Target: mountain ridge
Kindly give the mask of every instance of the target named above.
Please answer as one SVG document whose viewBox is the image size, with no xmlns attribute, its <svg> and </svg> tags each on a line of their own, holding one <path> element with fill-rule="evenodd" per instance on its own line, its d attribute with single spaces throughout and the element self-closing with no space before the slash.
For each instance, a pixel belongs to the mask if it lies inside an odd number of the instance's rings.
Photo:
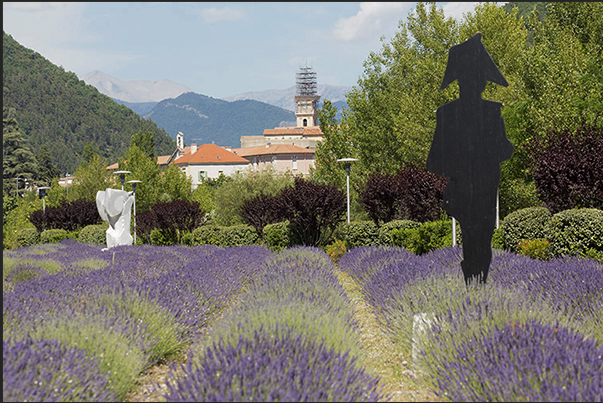
<svg viewBox="0 0 603 403">
<path fill-rule="evenodd" d="M 112 98 L 131 103 L 137 103 L 158 102 L 164 99 L 170 98 L 174 98 L 186 92 L 193 92 L 192 89 L 182 84 L 176 83 L 168 79 L 150 80 L 126 79 L 119 79 L 111 76 L 98 70 L 95 70 L 84 75 L 80 79 L 96 88 L 102 93 Z"/>
</svg>

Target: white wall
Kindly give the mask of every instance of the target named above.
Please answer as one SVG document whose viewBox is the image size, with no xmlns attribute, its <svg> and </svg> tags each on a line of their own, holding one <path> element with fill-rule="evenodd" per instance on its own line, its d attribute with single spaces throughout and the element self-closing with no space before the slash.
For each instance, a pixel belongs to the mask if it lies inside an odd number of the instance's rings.
<svg viewBox="0 0 603 403">
<path fill-rule="evenodd" d="M 192 181 L 192 188 L 195 189 L 201 182 L 199 179 L 199 173 L 204 170 L 204 177 L 213 179 L 217 179 L 222 172 L 226 176 L 230 176 L 237 172 L 246 172 L 248 164 L 226 164 L 222 165 L 216 164 L 211 164 L 209 165 L 191 165 L 183 167 L 183 170 Z"/>
</svg>

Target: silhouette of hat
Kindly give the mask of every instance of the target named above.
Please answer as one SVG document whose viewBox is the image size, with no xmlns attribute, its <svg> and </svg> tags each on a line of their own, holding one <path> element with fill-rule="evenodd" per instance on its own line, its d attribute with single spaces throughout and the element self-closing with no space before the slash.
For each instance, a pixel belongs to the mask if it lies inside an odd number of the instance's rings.
<svg viewBox="0 0 603 403">
<path fill-rule="evenodd" d="M 467 78 L 470 77 L 476 82 L 490 81 L 502 86 L 507 87 L 508 83 L 501 73 L 489 54 L 481 41 L 482 34 L 479 32 L 463 43 L 453 46 L 449 50 L 448 61 L 441 87 L 442 90 L 455 80 L 462 76 Z"/>
</svg>

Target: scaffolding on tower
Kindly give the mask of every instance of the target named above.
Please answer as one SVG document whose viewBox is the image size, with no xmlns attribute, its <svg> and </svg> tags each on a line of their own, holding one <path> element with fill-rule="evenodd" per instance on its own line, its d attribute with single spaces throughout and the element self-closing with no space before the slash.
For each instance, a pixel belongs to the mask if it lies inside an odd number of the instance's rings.
<svg viewBox="0 0 603 403">
<path fill-rule="evenodd" d="M 317 83 L 316 74 L 311 67 L 301 67 L 300 72 L 296 73 L 296 87 L 298 96 L 315 96 L 317 91 Z"/>
</svg>

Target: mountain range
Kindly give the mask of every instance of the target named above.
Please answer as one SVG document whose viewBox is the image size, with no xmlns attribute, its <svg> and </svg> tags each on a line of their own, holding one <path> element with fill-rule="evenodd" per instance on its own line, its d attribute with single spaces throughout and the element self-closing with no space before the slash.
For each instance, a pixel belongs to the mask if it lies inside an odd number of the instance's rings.
<svg viewBox="0 0 603 403">
<path fill-rule="evenodd" d="M 101 92 L 111 97 L 115 102 L 125 105 L 144 118 L 151 120 L 166 131 L 175 140 L 177 132 L 184 132 L 186 144 L 193 142 L 201 144 L 210 142 L 223 146 L 239 147 L 241 135 L 263 135 L 263 130 L 281 126 L 296 126 L 296 104 L 293 99 L 296 92 L 296 86 L 281 90 L 276 89 L 243 93 L 219 99 L 194 92 L 184 85 L 168 80 L 124 80 L 115 78 L 99 71 L 94 71 L 84 75 L 81 79 L 94 86 Z M 352 87 L 323 85 L 317 85 L 317 93 L 322 96 L 317 106 L 322 107 L 322 100 L 330 99 L 339 111 L 335 118 L 341 119 L 340 111 L 345 104 L 345 95 Z"/>
<path fill-rule="evenodd" d="M 230 102 L 191 92 L 187 92 L 177 97 L 163 100 L 155 105 L 152 110 L 142 116 L 146 119 L 151 120 L 164 129 L 171 137 L 175 139 L 177 132 L 183 132 L 186 145 L 193 143 L 202 144 L 212 143 L 222 146 L 240 147 L 240 137 L 246 135 L 262 135 L 264 129 L 282 126 L 292 126 L 296 124 L 296 118 L 293 112 L 255 100 L 243 100 Z"/>
<path fill-rule="evenodd" d="M 94 86 L 88 85 L 74 74 L 52 63 L 38 53 L 21 45 L 8 34 L 3 31 L 3 119 L 15 119 L 24 142 L 35 155 L 43 146 L 47 147 L 53 164 L 63 173 L 74 171 L 84 159 L 86 146 L 90 146 L 111 163 L 123 157 L 130 144 L 131 137 L 138 132 L 151 132 L 155 140 L 155 151 L 158 156 L 172 153 L 175 148 L 175 141 L 153 121 L 144 119 L 130 109 L 115 102 L 109 97 L 99 92 Z"/>
<path fill-rule="evenodd" d="M 167 79 L 155 80 L 149 80 L 119 79 L 108 75 L 100 71 L 96 70 L 83 75 L 80 79 L 96 88 L 102 93 L 116 99 L 130 103 L 147 103 L 158 102 L 164 99 L 170 98 L 174 98 L 186 92 L 193 92 L 193 90 L 183 84 L 179 84 Z"/>
</svg>

